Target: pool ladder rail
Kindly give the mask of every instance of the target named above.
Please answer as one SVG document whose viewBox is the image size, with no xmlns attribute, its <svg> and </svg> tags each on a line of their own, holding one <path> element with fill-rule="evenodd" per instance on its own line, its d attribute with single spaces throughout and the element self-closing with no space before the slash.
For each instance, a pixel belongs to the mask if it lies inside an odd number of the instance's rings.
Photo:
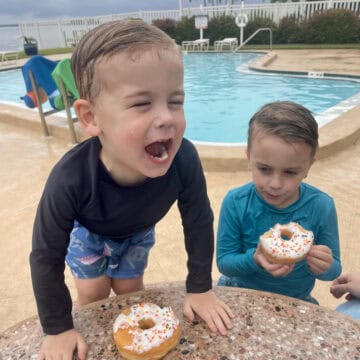
<svg viewBox="0 0 360 360">
<path fill-rule="evenodd" d="M 50 134 L 46 120 L 46 116 L 51 115 L 60 111 L 60 110 L 55 109 L 44 111 L 42 104 L 38 86 L 37 85 L 35 78 L 31 70 L 29 70 L 29 75 L 32 86 L 36 99 L 38 106 L 38 110 L 41 122 L 42 129 L 45 137 L 49 137 Z M 78 141 L 74 125 L 74 123 L 78 120 L 75 116 L 73 119 L 71 112 L 71 107 L 66 91 L 64 83 L 60 77 L 59 79 L 60 87 L 60 91 L 65 107 L 66 115 L 69 128 L 70 135 L 71 141 L 74 144 L 78 143 Z"/>
<path fill-rule="evenodd" d="M 258 29 L 244 41 L 239 44 L 233 51 L 234 52 L 238 51 L 242 47 L 247 43 L 260 32 L 264 31 L 268 31 L 269 33 L 269 47 L 271 52 L 272 50 L 272 40 L 273 36 L 272 33 L 272 29 L 270 28 L 260 28 Z"/>
</svg>

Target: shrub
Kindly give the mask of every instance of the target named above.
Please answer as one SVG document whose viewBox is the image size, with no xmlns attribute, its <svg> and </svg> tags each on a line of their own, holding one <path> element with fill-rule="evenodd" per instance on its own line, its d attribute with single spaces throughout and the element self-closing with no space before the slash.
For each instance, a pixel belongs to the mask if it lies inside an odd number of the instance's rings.
<svg viewBox="0 0 360 360">
<path fill-rule="evenodd" d="M 207 32 L 207 36 L 210 40 L 211 45 L 215 40 L 221 40 L 225 38 L 239 38 L 239 27 L 236 25 L 234 17 L 226 15 L 221 16 L 212 18 L 209 22 Z"/>
<path fill-rule="evenodd" d="M 260 28 L 271 28 L 273 35 L 273 39 L 276 38 L 277 27 L 273 20 L 269 18 L 264 17 L 255 17 L 250 20 L 247 24 L 244 29 L 244 42 L 255 32 Z M 269 44 L 269 32 L 259 32 L 255 37 L 250 40 L 248 44 Z"/>
<path fill-rule="evenodd" d="M 338 9 L 331 9 L 321 13 L 315 13 L 305 24 L 305 41 L 308 43 L 333 43 L 331 44 L 340 43 L 355 43 L 360 41 L 360 20 L 355 13 L 348 10 Z"/>
<path fill-rule="evenodd" d="M 182 19 L 176 23 L 176 35 L 175 39 L 178 44 L 181 45 L 182 41 L 186 41 L 195 40 L 199 38 L 199 30 L 195 28 L 195 18 L 193 17 L 182 17 Z"/>
<path fill-rule="evenodd" d="M 245 27 L 243 39 L 245 41 L 256 31 L 260 28 L 269 28 L 272 30 L 274 43 L 286 44 L 307 43 L 325 44 L 360 43 L 360 21 L 355 12 L 342 9 L 331 9 L 324 12 L 317 13 L 308 20 L 304 21 L 298 20 L 294 14 L 281 19 L 278 26 L 274 22 L 271 18 L 266 17 L 265 13 L 258 15 L 250 20 Z M 186 40 L 197 40 L 200 36 L 200 30 L 195 28 L 195 17 L 183 17 L 179 22 L 171 19 L 157 19 L 152 22 L 174 39 L 179 44 Z M 239 38 L 240 30 L 236 24 L 234 16 L 224 15 L 220 15 L 210 19 L 208 29 L 204 29 L 203 37 L 210 39 L 210 45 L 215 41 L 228 37 L 234 37 Z M 269 32 L 260 32 L 255 37 L 250 40 L 248 44 L 261 44 L 265 45 L 269 44 Z"/>
<path fill-rule="evenodd" d="M 276 39 L 273 39 L 275 43 L 285 44 L 294 43 L 303 43 L 304 41 L 303 27 L 301 23 L 294 15 L 290 15 L 281 19 L 279 23 L 278 28 L 276 32 Z"/>
</svg>

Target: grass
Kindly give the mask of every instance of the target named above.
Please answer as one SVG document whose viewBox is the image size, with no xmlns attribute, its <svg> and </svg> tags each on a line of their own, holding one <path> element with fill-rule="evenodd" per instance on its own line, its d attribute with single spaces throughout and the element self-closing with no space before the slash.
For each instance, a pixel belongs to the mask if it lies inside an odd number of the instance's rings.
<svg viewBox="0 0 360 360">
<path fill-rule="evenodd" d="M 360 43 L 355 43 L 353 44 L 272 44 L 272 49 L 275 50 L 275 49 L 279 50 L 283 49 L 290 50 L 311 49 L 360 49 Z M 267 49 L 269 48 L 269 44 L 265 44 L 267 45 L 245 45 L 242 49 L 246 50 Z"/>
<path fill-rule="evenodd" d="M 67 53 L 71 54 L 73 50 L 73 48 L 54 48 L 52 49 L 45 49 L 39 50 L 39 55 L 45 56 L 57 54 L 67 54 Z M 23 51 L 19 53 L 19 59 L 28 58 L 28 57 Z"/>
</svg>

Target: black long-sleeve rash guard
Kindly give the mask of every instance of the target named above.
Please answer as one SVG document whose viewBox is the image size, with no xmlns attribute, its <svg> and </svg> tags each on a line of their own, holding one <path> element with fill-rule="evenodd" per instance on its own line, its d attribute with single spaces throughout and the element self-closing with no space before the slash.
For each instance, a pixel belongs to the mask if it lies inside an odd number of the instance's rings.
<svg viewBox="0 0 360 360">
<path fill-rule="evenodd" d="M 73 327 L 71 297 L 64 280 L 65 258 L 73 225 L 75 219 L 92 232 L 109 237 L 118 242 L 132 234 L 155 224 L 166 214 L 176 200 L 181 214 L 185 240 L 185 245 L 188 256 L 188 274 L 186 282 L 187 292 L 198 293 L 208 291 L 211 287 L 211 271 L 214 248 L 213 215 L 207 194 L 206 185 L 199 157 L 192 143 L 184 139 L 172 165 L 164 176 L 148 179 L 140 185 L 129 187 L 121 186 L 114 181 L 104 167 L 99 158 L 101 147 L 98 138 L 91 138 L 73 148 L 56 164 L 49 177 L 38 207 L 34 225 L 32 247 L 30 258 L 32 281 L 40 319 L 45 334 L 57 334 Z"/>
</svg>

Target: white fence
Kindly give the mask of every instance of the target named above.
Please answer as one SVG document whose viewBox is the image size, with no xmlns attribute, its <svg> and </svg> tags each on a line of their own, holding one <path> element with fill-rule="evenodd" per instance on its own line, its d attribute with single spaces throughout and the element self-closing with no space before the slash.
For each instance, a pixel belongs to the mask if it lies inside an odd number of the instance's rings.
<svg viewBox="0 0 360 360">
<path fill-rule="evenodd" d="M 86 32 L 100 24 L 111 20 L 129 18 L 141 18 L 148 22 L 157 19 L 163 19 L 168 18 L 179 20 L 184 16 L 190 17 L 196 15 L 207 15 L 211 18 L 223 15 L 230 15 L 234 17 L 240 13 L 246 13 L 249 19 L 256 17 L 268 17 L 278 24 L 281 18 L 292 15 L 302 20 L 310 18 L 315 12 L 324 11 L 333 8 L 350 10 L 360 16 L 360 0 L 330 0 L 326 1 L 317 1 L 295 2 L 280 3 L 233 5 L 197 7 L 184 8 L 180 10 L 152 11 L 142 11 L 130 13 L 116 14 L 105 16 L 78 18 L 32 22 L 24 22 L 19 24 L 20 36 L 34 37 L 38 41 L 39 49 L 67 47 L 70 47 L 76 44 L 82 36 Z"/>
</svg>

